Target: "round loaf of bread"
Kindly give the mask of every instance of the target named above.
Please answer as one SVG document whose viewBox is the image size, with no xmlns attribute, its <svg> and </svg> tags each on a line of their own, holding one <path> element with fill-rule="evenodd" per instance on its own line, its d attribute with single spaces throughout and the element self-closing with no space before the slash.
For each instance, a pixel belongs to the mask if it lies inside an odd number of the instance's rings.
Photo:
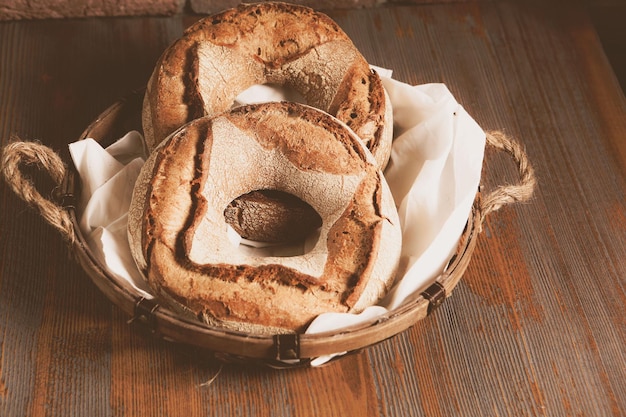
<svg viewBox="0 0 626 417">
<path fill-rule="evenodd" d="M 291 88 L 303 96 L 307 104 L 325 111 L 335 116 L 353 129 L 375 157 L 379 167 L 384 168 L 389 158 L 392 138 L 392 116 L 391 105 L 378 75 L 369 65 L 350 39 L 332 19 L 307 7 L 277 2 L 266 2 L 255 4 L 245 4 L 202 19 L 194 24 L 162 54 L 148 82 L 143 109 L 143 127 L 147 146 L 151 150 L 177 128 L 198 117 L 217 114 L 228 110 L 241 92 L 256 84 L 276 84 Z"/>
<path fill-rule="evenodd" d="M 357 312 L 377 302 L 392 284 L 400 255 L 401 233 L 397 211 L 389 189 L 371 154 L 352 131 L 334 117 L 308 106 L 287 102 L 244 106 L 216 116 L 196 119 L 175 132 L 152 153 L 142 169 L 136 184 L 129 214 L 129 240 L 134 258 L 157 296 L 180 311 L 197 317 L 209 324 L 249 333 L 270 334 L 301 331 L 319 314 L 327 312 Z M 243 251 L 229 239 L 224 210 L 233 199 L 257 189 L 273 190 L 295 196 L 310 205 L 320 216 L 322 223 L 309 248 L 293 256 L 260 256 Z"/>
</svg>

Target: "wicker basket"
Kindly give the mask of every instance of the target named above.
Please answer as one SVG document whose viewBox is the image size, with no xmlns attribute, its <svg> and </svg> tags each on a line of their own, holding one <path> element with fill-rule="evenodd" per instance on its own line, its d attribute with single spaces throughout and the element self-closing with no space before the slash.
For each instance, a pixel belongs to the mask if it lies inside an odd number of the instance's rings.
<svg viewBox="0 0 626 417">
<path fill-rule="evenodd" d="M 267 336 L 259 336 L 225 330 L 182 318 L 154 300 L 141 297 L 131 286 L 113 277 L 89 248 L 79 227 L 74 203 L 80 192 L 80 182 L 73 167 L 67 168 L 55 153 L 43 145 L 25 142 L 13 142 L 6 146 L 3 153 L 3 171 L 8 183 L 19 196 L 39 211 L 46 220 L 60 231 L 77 260 L 98 288 L 114 303 L 130 316 L 130 321 L 143 324 L 155 335 L 164 339 L 205 349 L 220 360 L 231 362 L 258 362 L 269 366 L 285 368 L 310 365 L 313 359 L 339 353 L 349 354 L 383 341 L 407 329 L 428 315 L 450 295 L 468 266 L 485 216 L 505 204 L 528 199 L 532 194 L 534 186 L 534 174 L 521 147 L 500 133 L 492 132 L 487 134 L 487 143 L 510 154 L 519 167 L 520 181 L 519 185 L 500 187 L 484 197 L 478 192 L 456 252 L 449 261 L 445 270 L 419 297 L 372 321 L 335 331 L 323 333 Z M 96 139 L 102 146 L 107 146 L 130 130 L 141 130 L 140 112 L 143 92 L 137 92 L 109 107 L 84 131 L 80 139 L 88 137 Z M 42 198 L 29 180 L 20 176 L 20 164 L 35 163 L 47 171 L 59 185 L 53 201 Z"/>
</svg>

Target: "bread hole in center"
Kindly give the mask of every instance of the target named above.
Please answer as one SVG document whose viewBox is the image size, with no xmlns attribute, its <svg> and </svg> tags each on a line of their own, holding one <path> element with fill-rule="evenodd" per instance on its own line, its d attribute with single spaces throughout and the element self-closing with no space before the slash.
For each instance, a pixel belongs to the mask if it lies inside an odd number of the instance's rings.
<svg viewBox="0 0 626 417">
<path fill-rule="evenodd" d="M 238 249 L 251 256 L 278 256 L 285 257 L 302 255 L 310 251 L 317 243 L 322 222 L 320 215 L 307 203 L 296 196 L 286 192 L 277 190 L 256 190 L 237 197 L 224 210 L 225 221 L 240 238 Z"/>
<path fill-rule="evenodd" d="M 268 83 L 266 84 L 256 84 L 241 92 L 235 99 L 233 107 L 249 104 L 254 104 L 266 102 L 278 102 L 283 101 L 296 102 L 302 104 L 308 104 L 306 98 L 299 92 L 289 86 L 273 83 Z"/>
</svg>

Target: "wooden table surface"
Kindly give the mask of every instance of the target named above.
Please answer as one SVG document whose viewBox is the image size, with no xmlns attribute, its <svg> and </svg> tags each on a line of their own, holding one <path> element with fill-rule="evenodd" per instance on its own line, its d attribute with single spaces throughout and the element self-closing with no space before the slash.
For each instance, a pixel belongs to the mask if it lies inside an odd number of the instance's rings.
<svg viewBox="0 0 626 417">
<path fill-rule="evenodd" d="M 585 10 L 570 3 L 558 7 L 525 6 L 520 2 L 461 2 L 329 12 L 372 63 L 394 69 L 395 78 L 413 84 L 443 82 L 485 130 L 501 129 L 524 145 L 539 181 L 532 201 L 507 207 L 488 216 L 468 270 L 450 298 L 431 315 L 407 331 L 361 352 L 318 368 L 281 371 L 258 367 L 223 365 L 194 349 L 159 341 L 127 322 L 128 317 L 96 288 L 84 271 L 70 258 L 60 236 L 2 182 L 0 190 L 0 416 L 470 416 L 626 416 L 626 100 Z M 0 138 L 4 146 L 14 134 L 25 140 L 41 140 L 69 161 L 66 144 L 76 139 L 91 120 L 113 101 L 144 85 L 159 54 L 196 16 L 9 22 L 0 23 Z M 483 182 L 486 189 L 516 181 L 515 168 L 508 158 L 488 151 Z M 36 182 L 47 185 L 46 177 L 34 172 Z"/>
</svg>

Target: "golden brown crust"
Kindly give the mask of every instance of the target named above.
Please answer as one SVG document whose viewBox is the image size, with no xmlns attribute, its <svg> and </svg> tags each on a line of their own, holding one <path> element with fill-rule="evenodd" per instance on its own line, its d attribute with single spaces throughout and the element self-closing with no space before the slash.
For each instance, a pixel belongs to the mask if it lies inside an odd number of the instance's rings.
<svg viewBox="0 0 626 417">
<path fill-rule="evenodd" d="M 246 4 L 203 19 L 187 29 L 182 37 L 166 50 L 159 60 L 149 81 L 144 103 L 143 125 L 148 147 L 152 149 L 178 127 L 202 115 L 213 115 L 227 110 L 240 92 L 255 84 L 275 83 L 290 86 L 304 96 L 308 104 L 335 115 L 354 130 L 372 152 L 381 168 L 388 162 L 391 133 L 385 126 L 391 124 L 381 81 L 348 37 L 331 18 L 307 7 L 276 2 L 266 2 L 257 4 Z"/>
<path fill-rule="evenodd" d="M 150 173 L 139 176 L 146 183 L 137 187 L 131 206 L 140 208 L 129 220 L 129 233 L 136 235 L 130 240 L 140 247 L 138 264 L 159 296 L 214 325 L 258 332 L 299 332 L 316 316 L 324 312 L 345 312 L 359 310 L 377 301 L 391 284 L 399 258 L 400 238 L 399 222 L 391 194 L 371 155 L 345 125 L 328 115 L 309 107 L 290 103 L 269 103 L 239 108 L 214 118 L 197 119 L 178 131 L 151 155 L 146 166 Z M 246 256 L 227 242 L 223 211 L 234 195 L 253 190 L 260 186 L 290 193 L 311 205 L 324 220 L 318 241 L 308 253 L 287 258 Z M 256 175 L 239 175 L 240 166 L 252 166 Z M 245 142 L 247 151 L 243 156 L 235 148 Z"/>
</svg>

